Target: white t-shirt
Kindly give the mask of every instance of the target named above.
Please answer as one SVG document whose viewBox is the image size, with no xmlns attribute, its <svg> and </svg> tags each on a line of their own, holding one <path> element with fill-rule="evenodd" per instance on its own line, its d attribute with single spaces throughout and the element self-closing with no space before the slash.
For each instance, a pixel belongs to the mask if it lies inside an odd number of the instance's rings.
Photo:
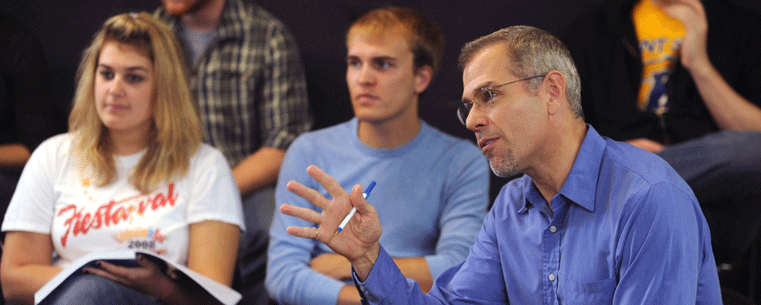
<svg viewBox="0 0 761 305">
<path fill-rule="evenodd" d="M 150 194 L 143 195 L 128 182 L 128 176 L 146 151 L 127 156 L 115 156 L 115 162 L 118 173 L 118 180 L 104 187 L 96 187 L 92 181 L 92 169 L 77 163 L 71 152 L 72 137 L 69 133 L 49 138 L 35 150 L 24 169 L 2 224 L 2 231 L 25 231 L 46 234 L 50 234 L 57 257 L 53 264 L 62 267 L 83 255 L 94 251 L 129 248 L 151 251 L 164 256 L 179 264 L 186 265 L 187 259 L 189 224 L 210 220 L 215 220 L 233 224 L 244 230 L 241 201 L 239 192 L 234 182 L 228 163 L 220 152 L 204 143 L 191 160 L 189 171 L 182 179 L 163 184 Z"/>
</svg>

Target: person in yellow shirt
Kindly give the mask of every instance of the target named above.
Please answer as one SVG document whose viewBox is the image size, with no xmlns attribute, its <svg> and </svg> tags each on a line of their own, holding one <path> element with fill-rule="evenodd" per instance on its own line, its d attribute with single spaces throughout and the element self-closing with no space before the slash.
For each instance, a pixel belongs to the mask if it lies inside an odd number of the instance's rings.
<svg viewBox="0 0 761 305">
<path fill-rule="evenodd" d="M 632 11 L 632 17 L 634 21 L 635 30 L 639 43 L 643 68 L 642 75 L 642 80 L 637 101 L 638 108 L 642 111 L 651 111 L 660 117 L 668 111 L 668 96 L 665 89 L 670 75 L 674 70 L 679 59 L 680 46 L 685 34 L 685 29 L 681 22 L 665 13 L 659 6 L 648 0 L 637 2 Z"/>
<path fill-rule="evenodd" d="M 623 141 L 657 154 L 668 162 L 690 185 L 704 210 L 711 229 L 714 253 L 718 262 L 734 262 L 746 252 L 758 234 L 761 223 L 761 96 L 761 58 L 757 55 L 761 47 L 761 15 L 723 0 L 629 0 L 625 1 L 611 1 L 575 21 L 564 36 L 579 71 L 582 85 L 582 102 L 586 120 L 604 136 Z"/>
</svg>

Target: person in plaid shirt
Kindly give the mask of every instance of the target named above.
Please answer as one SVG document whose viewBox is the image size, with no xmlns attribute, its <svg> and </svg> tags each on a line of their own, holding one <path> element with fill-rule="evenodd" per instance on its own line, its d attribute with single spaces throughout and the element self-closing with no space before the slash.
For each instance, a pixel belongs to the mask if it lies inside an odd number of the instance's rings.
<svg viewBox="0 0 761 305">
<path fill-rule="evenodd" d="M 242 236 L 238 265 L 241 285 L 258 287 L 253 294 L 261 296 L 262 302 L 266 297 L 262 284 L 264 277 L 268 229 L 274 206 L 274 186 L 286 149 L 299 134 L 310 129 L 311 123 L 304 73 L 295 41 L 283 24 L 258 5 L 237 0 L 190 0 L 184 1 L 162 0 L 162 7 L 155 13 L 167 22 L 183 44 L 190 69 L 191 86 L 197 98 L 204 131 L 204 140 L 223 152 L 233 170 L 233 175 L 242 195 L 247 231 Z"/>
</svg>

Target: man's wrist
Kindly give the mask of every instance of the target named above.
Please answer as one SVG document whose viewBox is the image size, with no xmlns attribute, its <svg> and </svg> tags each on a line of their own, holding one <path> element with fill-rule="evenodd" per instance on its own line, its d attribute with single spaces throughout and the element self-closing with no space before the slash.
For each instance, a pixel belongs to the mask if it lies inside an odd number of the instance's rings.
<svg viewBox="0 0 761 305">
<path fill-rule="evenodd" d="M 379 242 L 376 242 L 364 255 L 352 261 L 351 264 L 353 269 L 360 281 L 364 282 L 366 280 L 379 256 L 380 248 Z"/>
</svg>

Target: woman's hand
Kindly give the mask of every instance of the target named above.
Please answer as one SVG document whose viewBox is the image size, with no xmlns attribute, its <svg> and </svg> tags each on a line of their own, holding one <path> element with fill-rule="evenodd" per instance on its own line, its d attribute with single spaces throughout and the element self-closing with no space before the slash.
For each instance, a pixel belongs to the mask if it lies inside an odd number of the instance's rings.
<svg viewBox="0 0 761 305">
<path fill-rule="evenodd" d="M 167 298 L 175 288 L 175 284 L 173 280 L 159 269 L 158 266 L 146 258 L 142 255 L 138 254 L 136 258 L 138 267 L 122 267 L 103 261 L 96 262 L 99 268 L 87 267 L 82 270 L 85 272 L 101 276 L 142 292 L 160 301 Z"/>
</svg>

